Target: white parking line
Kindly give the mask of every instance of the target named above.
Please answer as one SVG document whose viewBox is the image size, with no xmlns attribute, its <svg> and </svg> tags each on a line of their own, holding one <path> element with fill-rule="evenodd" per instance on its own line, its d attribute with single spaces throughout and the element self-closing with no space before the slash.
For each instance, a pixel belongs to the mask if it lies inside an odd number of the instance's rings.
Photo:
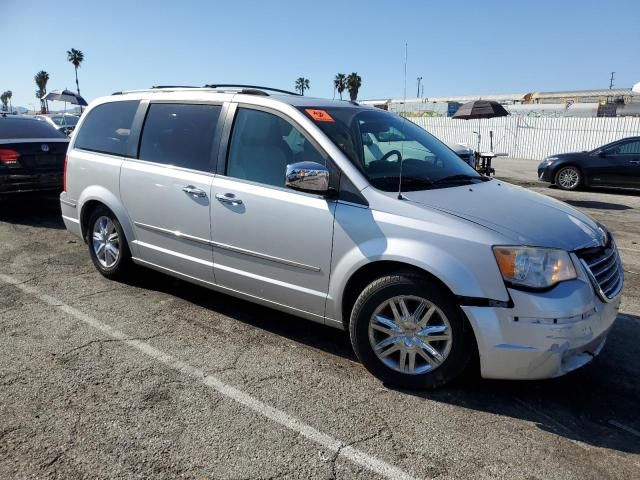
<svg viewBox="0 0 640 480">
<path fill-rule="evenodd" d="M 415 479 L 411 475 L 398 468 L 347 444 L 347 443 L 320 431 L 281 410 L 277 409 L 226 383 L 198 368 L 191 366 L 172 356 L 157 349 L 144 341 L 130 339 L 122 332 L 49 295 L 42 293 L 37 289 L 26 284 L 11 276 L 0 274 L 0 280 L 17 288 L 51 306 L 56 307 L 71 316 L 123 343 L 127 344 L 155 360 L 160 362 L 177 371 L 192 377 L 228 398 L 241 404 L 253 411 L 303 436 L 310 440 L 360 466 L 389 479 Z"/>
</svg>

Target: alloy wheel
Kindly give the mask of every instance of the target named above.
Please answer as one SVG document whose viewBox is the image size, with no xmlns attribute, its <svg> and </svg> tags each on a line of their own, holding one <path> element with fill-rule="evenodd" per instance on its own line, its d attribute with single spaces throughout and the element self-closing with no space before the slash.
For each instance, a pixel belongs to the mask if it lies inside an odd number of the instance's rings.
<svg viewBox="0 0 640 480">
<path fill-rule="evenodd" d="M 418 296 L 400 295 L 387 300 L 376 309 L 370 319 L 368 331 L 370 344 L 377 358 L 390 368 L 401 373 L 412 375 L 427 373 L 439 367 L 447 358 L 452 348 L 452 330 L 448 319 L 441 309 L 431 302 Z"/>
<path fill-rule="evenodd" d="M 120 241 L 118 232 L 113 221 L 108 216 L 100 216 L 94 224 L 92 242 L 93 249 L 97 259 L 101 266 L 105 268 L 110 268 L 117 263 L 120 253 Z"/>
<path fill-rule="evenodd" d="M 568 189 L 572 189 L 576 188 L 578 184 L 580 179 L 579 173 L 574 167 L 568 167 L 563 169 L 559 172 L 557 180 L 559 184 L 562 188 Z"/>
</svg>

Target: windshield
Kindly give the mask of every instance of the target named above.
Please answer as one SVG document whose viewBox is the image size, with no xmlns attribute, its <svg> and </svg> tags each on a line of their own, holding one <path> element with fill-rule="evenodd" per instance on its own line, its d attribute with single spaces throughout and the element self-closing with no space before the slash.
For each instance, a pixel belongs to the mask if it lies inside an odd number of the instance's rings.
<svg viewBox="0 0 640 480">
<path fill-rule="evenodd" d="M 71 115 L 59 115 L 57 116 L 50 116 L 51 120 L 58 126 L 75 126 L 78 122 L 79 118 L 75 116 Z"/>
<path fill-rule="evenodd" d="M 373 186 L 384 191 L 398 191 L 400 174 L 402 167 L 402 191 L 411 191 L 481 182 L 488 179 L 479 174 L 444 144 L 426 131 L 413 123 L 397 115 L 380 110 L 349 107 L 322 108 L 300 107 L 364 174 Z"/>
</svg>

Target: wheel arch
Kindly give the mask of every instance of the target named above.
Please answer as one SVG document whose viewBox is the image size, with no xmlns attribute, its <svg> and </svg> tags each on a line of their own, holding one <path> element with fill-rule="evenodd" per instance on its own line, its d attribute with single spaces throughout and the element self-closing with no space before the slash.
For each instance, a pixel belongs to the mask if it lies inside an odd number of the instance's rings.
<svg viewBox="0 0 640 480">
<path fill-rule="evenodd" d="M 342 315 L 342 324 L 347 331 L 349 323 L 352 309 L 358 297 L 363 290 L 368 285 L 375 279 L 387 275 L 402 273 L 407 273 L 427 278 L 437 283 L 449 292 L 452 296 L 456 296 L 447 285 L 434 274 L 422 268 L 412 264 L 396 260 L 377 260 L 360 266 L 349 278 L 345 284 L 344 291 L 340 307 Z"/>
<path fill-rule="evenodd" d="M 115 216 L 122 228 L 129 247 L 133 251 L 134 245 L 130 244 L 134 237 L 133 227 L 123 204 L 109 191 L 103 187 L 96 186 L 96 187 L 88 189 L 82 194 L 78 203 L 79 207 L 79 218 L 82 237 L 85 241 L 88 228 L 88 222 L 92 211 L 99 206 L 103 206 L 110 210 Z"/>
</svg>

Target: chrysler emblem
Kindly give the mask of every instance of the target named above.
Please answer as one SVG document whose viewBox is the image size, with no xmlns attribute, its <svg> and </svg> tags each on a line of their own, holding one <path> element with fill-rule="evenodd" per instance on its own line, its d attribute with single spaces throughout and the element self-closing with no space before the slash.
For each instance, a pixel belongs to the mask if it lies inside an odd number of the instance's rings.
<svg viewBox="0 0 640 480">
<path fill-rule="evenodd" d="M 41 146 L 41 150 L 46 153 L 47 152 L 48 152 L 50 148 L 48 144 L 42 144 Z"/>
</svg>

